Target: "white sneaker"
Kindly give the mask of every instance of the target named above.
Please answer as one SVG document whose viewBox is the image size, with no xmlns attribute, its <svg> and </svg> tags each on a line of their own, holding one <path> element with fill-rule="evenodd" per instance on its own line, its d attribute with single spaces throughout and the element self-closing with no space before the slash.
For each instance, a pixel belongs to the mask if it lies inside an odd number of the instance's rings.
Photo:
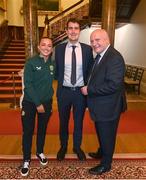
<svg viewBox="0 0 146 180">
<path fill-rule="evenodd" d="M 21 175 L 23 176 L 27 176 L 29 172 L 29 169 L 30 161 L 24 161 L 21 169 Z"/>
<path fill-rule="evenodd" d="M 47 165 L 48 161 L 48 160 L 43 153 L 38 154 L 38 152 L 36 155 L 38 158 L 40 162 L 40 164 L 44 166 Z"/>
</svg>

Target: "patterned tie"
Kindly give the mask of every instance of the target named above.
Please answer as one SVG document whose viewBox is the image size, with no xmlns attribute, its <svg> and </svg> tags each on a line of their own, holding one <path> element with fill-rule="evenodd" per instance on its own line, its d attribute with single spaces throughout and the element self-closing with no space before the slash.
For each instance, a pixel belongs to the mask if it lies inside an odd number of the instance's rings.
<svg viewBox="0 0 146 180">
<path fill-rule="evenodd" d="M 72 51 L 72 64 L 71 68 L 72 66 L 71 73 L 71 83 L 73 86 L 76 82 L 76 57 L 75 50 L 76 46 L 73 45 L 72 48 L 73 48 Z"/>
</svg>

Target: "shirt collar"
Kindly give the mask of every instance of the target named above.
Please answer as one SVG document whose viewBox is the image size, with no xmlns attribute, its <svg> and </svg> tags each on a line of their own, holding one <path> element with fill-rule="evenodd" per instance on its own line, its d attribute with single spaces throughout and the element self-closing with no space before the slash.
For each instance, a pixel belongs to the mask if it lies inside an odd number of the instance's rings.
<svg viewBox="0 0 146 180">
<path fill-rule="evenodd" d="M 38 57 L 43 58 L 43 55 L 41 54 L 38 55 L 40 56 Z"/>
<path fill-rule="evenodd" d="M 74 44 L 72 44 L 69 42 L 68 41 L 67 45 L 69 48 L 73 46 L 79 47 L 80 43 L 78 42 Z"/>
<path fill-rule="evenodd" d="M 106 49 L 102 52 L 100 53 L 101 59 L 103 57 L 108 48 L 109 48 L 110 44 L 109 44 Z"/>
<path fill-rule="evenodd" d="M 39 57 L 45 62 L 48 62 L 49 58 L 48 56 L 48 59 L 45 61 L 43 55 L 41 54 L 39 54 Z"/>
</svg>

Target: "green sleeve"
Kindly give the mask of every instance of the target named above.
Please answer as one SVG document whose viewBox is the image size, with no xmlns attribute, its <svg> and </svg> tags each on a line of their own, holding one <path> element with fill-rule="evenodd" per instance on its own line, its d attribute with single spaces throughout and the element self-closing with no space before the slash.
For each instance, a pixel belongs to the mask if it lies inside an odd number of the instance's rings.
<svg viewBox="0 0 146 180">
<path fill-rule="evenodd" d="M 38 97 L 38 95 L 37 95 L 35 90 L 34 87 L 33 83 L 34 83 L 33 68 L 33 66 L 28 60 L 26 64 L 25 63 L 24 74 L 24 83 L 25 91 L 24 91 L 29 97 L 36 106 L 39 106 L 41 103 Z"/>
</svg>

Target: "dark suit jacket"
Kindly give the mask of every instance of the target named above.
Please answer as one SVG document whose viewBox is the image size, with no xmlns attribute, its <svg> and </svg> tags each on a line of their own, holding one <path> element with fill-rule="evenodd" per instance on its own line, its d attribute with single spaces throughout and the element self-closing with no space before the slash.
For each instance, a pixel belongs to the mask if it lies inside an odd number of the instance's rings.
<svg viewBox="0 0 146 180">
<path fill-rule="evenodd" d="M 126 110 L 126 101 L 124 87 L 124 83 L 125 65 L 124 60 L 120 53 L 112 47 L 110 46 L 102 58 L 99 64 L 96 65 L 92 74 L 91 73 L 91 78 L 88 85 L 88 100 L 87 100 L 90 113 L 93 120 L 94 121 L 111 121 L 119 118 L 119 116 L 121 112 Z"/>
<path fill-rule="evenodd" d="M 64 76 L 65 64 L 65 50 L 67 43 L 62 43 L 64 44 L 58 44 L 60 45 L 56 46 L 55 51 L 55 55 L 56 69 L 56 73 L 55 77 L 56 77 L 58 81 L 57 96 L 60 94 L 60 91 L 63 85 Z M 89 45 L 82 43 L 80 43 L 81 45 L 83 65 L 83 76 L 84 82 L 86 85 L 88 75 L 91 67 L 93 63 L 93 56 L 92 49 Z"/>
</svg>

